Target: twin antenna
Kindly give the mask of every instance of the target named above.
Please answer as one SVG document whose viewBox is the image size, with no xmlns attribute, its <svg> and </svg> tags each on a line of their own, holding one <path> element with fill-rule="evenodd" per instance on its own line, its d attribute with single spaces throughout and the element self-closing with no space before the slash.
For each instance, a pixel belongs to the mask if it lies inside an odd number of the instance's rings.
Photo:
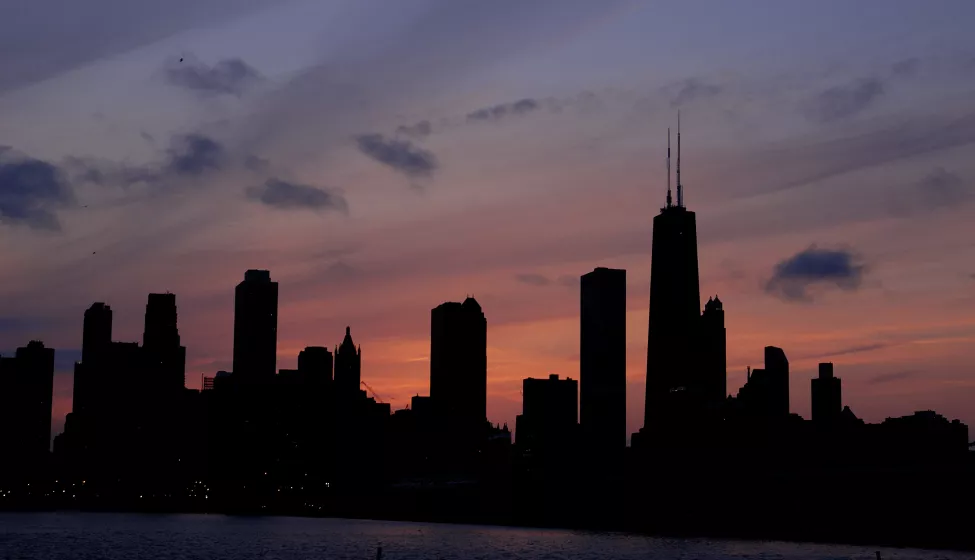
<svg viewBox="0 0 975 560">
<path fill-rule="evenodd" d="M 677 182 L 677 207 L 683 207 L 683 192 L 680 174 L 680 114 L 678 110 L 677 146 L 677 168 L 676 172 Z M 671 177 L 670 160 L 671 156 L 670 135 L 670 128 L 668 128 L 667 135 L 667 192 L 666 205 L 668 209 L 673 206 L 672 202 L 671 185 L 670 181 Z"/>
</svg>

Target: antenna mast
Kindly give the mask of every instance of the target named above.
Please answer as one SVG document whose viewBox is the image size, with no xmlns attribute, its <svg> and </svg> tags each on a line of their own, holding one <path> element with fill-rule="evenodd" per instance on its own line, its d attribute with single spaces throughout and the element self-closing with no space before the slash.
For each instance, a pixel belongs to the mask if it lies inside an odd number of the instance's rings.
<svg viewBox="0 0 975 560">
<path fill-rule="evenodd" d="M 680 112 L 678 109 L 677 145 L 677 169 L 676 173 L 677 179 L 677 207 L 683 207 L 683 195 L 680 171 L 681 148 L 680 121 Z"/>
<path fill-rule="evenodd" d="M 667 158 L 666 162 L 667 180 L 667 186 L 666 207 L 669 208 L 672 206 L 671 181 L 671 169 L 670 160 L 671 156 L 670 135 L 670 127 L 667 130 Z"/>
</svg>

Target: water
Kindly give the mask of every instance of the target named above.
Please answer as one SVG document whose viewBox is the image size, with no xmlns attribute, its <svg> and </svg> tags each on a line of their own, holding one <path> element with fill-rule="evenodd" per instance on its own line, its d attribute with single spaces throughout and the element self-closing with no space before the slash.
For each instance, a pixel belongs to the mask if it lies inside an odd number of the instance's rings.
<svg viewBox="0 0 975 560">
<path fill-rule="evenodd" d="M 703 560 L 736 559 L 763 560 L 789 559 L 804 560 L 875 559 L 876 547 L 867 547 L 761 542 L 712 541 L 701 539 L 665 539 L 626 535 L 476 526 L 326 519 L 229 517 L 217 515 L 164 515 L 65 513 L 13 514 L 0 513 L 0 559 L 47 560 L 124 560 L 201 559 L 240 560 L 342 559 L 375 560 L 377 546 L 382 545 L 384 560 L 451 560 L 580 559 Z M 884 560 L 904 560 L 975 559 L 975 554 L 880 548 Z"/>
</svg>

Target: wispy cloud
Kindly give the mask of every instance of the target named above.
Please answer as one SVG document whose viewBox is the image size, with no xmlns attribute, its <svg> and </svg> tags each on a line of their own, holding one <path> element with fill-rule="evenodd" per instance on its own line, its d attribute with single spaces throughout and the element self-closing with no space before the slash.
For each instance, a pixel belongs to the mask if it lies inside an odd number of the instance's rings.
<svg viewBox="0 0 975 560">
<path fill-rule="evenodd" d="M 357 145 L 360 151 L 372 159 L 412 178 L 429 177 L 438 169 L 439 163 L 435 155 L 428 150 L 415 146 L 411 141 L 388 138 L 380 134 L 364 134 L 356 138 Z"/>
<path fill-rule="evenodd" d="M 871 385 L 884 384 L 904 380 L 917 376 L 920 372 L 916 370 L 906 370 L 904 371 L 894 372 L 875 376 L 867 380 L 867 383 Z"/>
<path fill-rule="evenodd" d="M 534 286 L 548 286 L 553 282 L 544 275 L 531 273 L 524 273 L 522 274 L 516 274 L 515 278 L 518 282 Z"/>
<path fill-rule="evenodd" d="M 526 98 L 513 102 L 500 104 L 489 107 L 479 109 L 468 113 L 466 117 L 468 121 L 491 121 L 495 122 L 510 116 L 524 115 L 535 111 L 541 108 L 541 104 L 537 99 Z"/>
<path fill-rule="evenodd" d="M 865 267 L 857 263 L 854 254 L 847 250 L 836 250 L 820 249 L 813 245 L 778 263 L 765 287 L 766 292 L 789 301 L 811 301 L 810 288 L 818 286 L 839 288 L 845 290 L 855 290 L 860 286 Z"/>
<path fill-rule="evenodd" d="M 172 84 L 193 91 L 206 94 L 226 94 L 240 96 L 250 87 L 263 80 L 262 75 L 254 68 L 238 57 L 221 60 L 212 66 L 188 56 L 169 60 L 165 67 L 165 74 L 168 81 Z"/>
<path fill-rule="evenodd" d="M 802 110 L 804 114 L 809 120 L 820 123 L 827 123 L 851 117 L 865 110 L 877 101 L 885 92 L 885 86 L 879 79 L 869 78 L 845 85 L 831 87 L 822 91 L 804 103 Z"/>
<path fill-rule="evenodd" d="M 12 149 L 0 146 L 0 222 L 17 225 L 24 225 L 35 230 L 61 231 L 61 225 L 57 213 L 59 209 L 74 205 L 76 201 L 74 191 L 59 167 L 53 164 L 16 153 Z"/>
<path fill-rule="evenodd" d="M 276 178 L 267 180 L 263 185 L 250 187 L 245 191 L 248 198 L 274 208 L 289 210 L 298 209 L 308 209 L 318 211 L 331 210 L 343 213 L 348 213 L 348 204 L 342 193 L 335 189 L 315 187 L 281 180 Z"/>
<path fill-rule="evenodd" d="M 669 99 L 671 107 L 679 107 L 700 99 L 704 99 L 716 96 L 723 92 L 724 88 L 720 85 L 707 82 L 695 77 L 692 77 L 670 86 L 664 88 L 664 93 Z"/>
<path fill-rule="evenodd" d="M 411 125 L 402 125 L 397 128 L 396 133 L 415 138 L 424 138 L 428 136 L 432 133 L 432 125 L 428 120 L 424 120 Z"/>
</svg>

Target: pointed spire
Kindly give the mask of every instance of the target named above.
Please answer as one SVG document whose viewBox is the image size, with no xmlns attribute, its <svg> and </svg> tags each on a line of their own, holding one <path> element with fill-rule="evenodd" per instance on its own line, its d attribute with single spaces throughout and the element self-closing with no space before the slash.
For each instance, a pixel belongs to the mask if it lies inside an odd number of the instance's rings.
<svg viewBox="0 0 975 560">
<path fill-rule="evenodd" d="M 667 133 L 667 158 L 666 162 L 667 180 L 667 184 L 666 207 L 669 208 L 672 206 L 671 181 L 671 177 L 670 160 L 671 156 L 670 135 L 670 129 L 668 126 Z"/>
<path fill-rule="evenodd" d="M 680 119 L 680 112 L 678 109 L 677 143 L 677 167 L 676 171 L 677 191 L 677 207 L 683 207 L 683 194 L 680 171 L 681 149 Z"/>
</svg>

